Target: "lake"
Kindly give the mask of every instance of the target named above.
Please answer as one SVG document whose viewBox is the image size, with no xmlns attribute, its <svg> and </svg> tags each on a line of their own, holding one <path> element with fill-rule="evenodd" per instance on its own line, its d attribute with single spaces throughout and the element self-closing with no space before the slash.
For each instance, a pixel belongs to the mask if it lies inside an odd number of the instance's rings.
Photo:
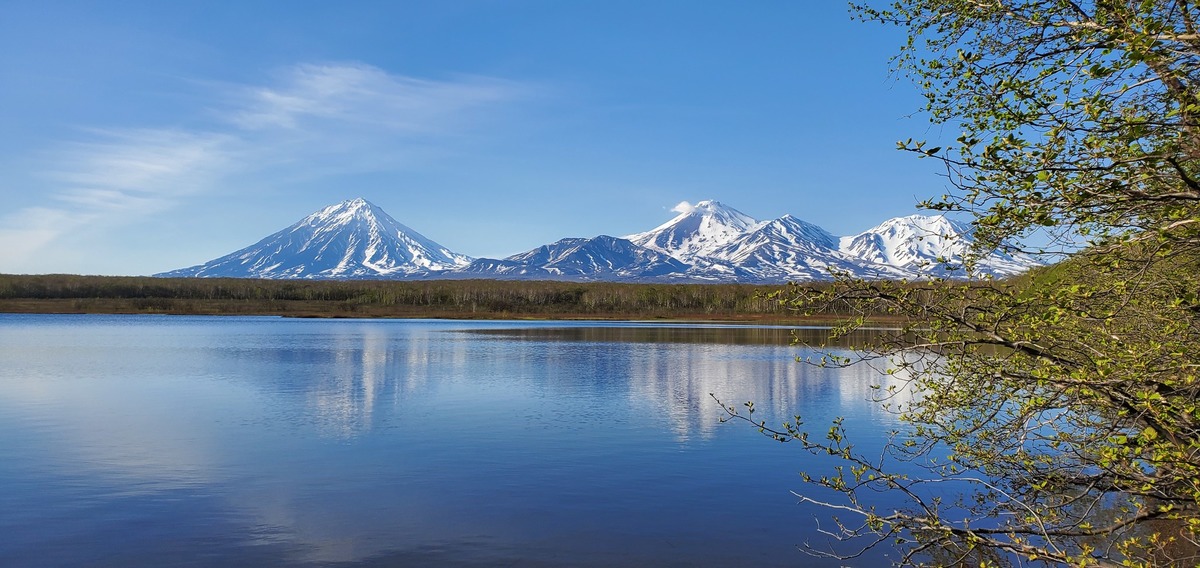
<svg viewBox="0 0 1200 568">
<path fill-rule="evenodd" d="M 818 434 L 841 415 L 863 450 L 880 445 L 896 418 L 868 401 L 879 375 L 869 369 L 827 370 L 795 362 L 809 350 L 788 345 L 789 331 L 782 328 L 684 324 L 398 320 L 312 320 L 251 317 L 0 315 L 0 566 L 30 566 L 837 566 L 846 564 L 807 556 L 798 547 L 825 542 L 815 529 L 830 513 L 798 503 L 790 491 L 806 491 L 797 472 L 821 473 L 830 467 L 791 444 L 774 443 L 745 424 L 720 424 L 721 411 L 709 392 L 732 404 L 753 400 L 769 424 L 799 413 Z M 853 562 L 867 567 L 886 561 L 882 550 Z"/>
</svg>

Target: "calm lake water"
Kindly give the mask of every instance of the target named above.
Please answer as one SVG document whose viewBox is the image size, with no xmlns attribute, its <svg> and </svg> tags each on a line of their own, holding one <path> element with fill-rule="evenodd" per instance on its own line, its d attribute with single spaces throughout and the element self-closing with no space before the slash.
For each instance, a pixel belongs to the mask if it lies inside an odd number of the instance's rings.
<svg viewBox="0 0 1200 568">
<path fill-rule="evenodd" d="M 722 414 L 709 392 L 731 403 L 754 400 L 770 424 L 799 412 L 816 433 L 842 415 L 863 450 L 882 443 L 895 418 L 867 401 L 880 376 L 867 369 L 832 372 L 794 362 L 805 349 L 789 346 L 787 329 L 698 325 L 380 320 L 306 320 L 246 317 L 0 315 L 0 566 L 756 566 L 835 566 L 846 564 L 806 556 L 799 545 L 824 542 L 815 529 L 830 513 L 799 504 L 790 491 L 807 491 L 797 472 L 821 473 L 829 467 L 795 446 L 771 442 L 746 425 L 718 423 Z M 878 555 L 853 561 L 869 567 L 886 561 Z"/>
</svg>

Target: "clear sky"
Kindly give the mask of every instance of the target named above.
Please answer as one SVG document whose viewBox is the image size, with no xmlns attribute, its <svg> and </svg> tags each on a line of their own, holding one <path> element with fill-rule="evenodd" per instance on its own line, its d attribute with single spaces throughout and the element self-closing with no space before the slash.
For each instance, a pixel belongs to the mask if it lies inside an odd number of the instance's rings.
<svg viewBox="0 0 1200 568">
<path fill-rule="evenodd" d="M 920 113 L 922 98 L 906 80 L 889 75 L 888 60 L 903 40 L 897 30 L 852 21 L 842 0 L 694 1 L 690 0 L 260 1 L 157 1 L 87 2 L 5 0 L 0 9 L 0 273 L 147 274 L 194 265 L 254 243 L 325 205 L 363 196 L 429 238 L 468 256 L 503 257 L 569 236 L 621 235 L 647 230 L 669 219 L 680 201 L 719 200 L 761 220 L 789 213 L 839 234 L 858 233 L 888 218 L 913 213 L 916 200 L 946 191 L 936 164 L 894 150 L 897 139 L 941 136 Z"/>
</svg>

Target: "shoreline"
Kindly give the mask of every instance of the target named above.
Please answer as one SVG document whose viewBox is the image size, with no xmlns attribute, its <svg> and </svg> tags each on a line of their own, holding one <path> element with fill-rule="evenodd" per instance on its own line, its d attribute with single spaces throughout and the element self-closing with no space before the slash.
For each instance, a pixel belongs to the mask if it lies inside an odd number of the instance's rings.
<svg viewBox="0 0 1200 568">
<path fill-rule="evenodd" d="M 187 301 L 156 299 L 149 301 L 135 299 L 85 298 L 23 299 L 0 299 L 0 313 L 15 314 L 80 315 L 92 314 L 135 315 L 271 316 L 301 319 L 405 319 L 555 321 L 589 321 L 647 323 L 698 323 L 764 325 L 831 325 L 845 319 L 836 315 L 806 317 L 790 314 L 726 314 L 658 311 L 646 312 L 601 312 L 569 311 L 557 312 L 421 309 L 374 306 L 348 307 L 340 304 L 320 301 L 289 301 L 284 305 L 264 305 L 231 300 Z M 877 323 L 892 323 L 880 317 Z"/>
<path fill-rule="evenodd" d="M 430 318 L 456 320 L 488 320 L 700 322 L 773 325 L 833 325 L 854 316 L 833 311 L 801 316 L 788 301 L 797 287 L 818 292 L 829 283 L 808 283 L 801 285 L 681 284 L 492 280 L 338 281 L 173 278 L 60 275 L 0 275 L 0 313 L 73 314 L 258 315 L 303 318 Z M 867 314 L 871 323 L 892 324 L 901 322 L 884 314 Z"/>
</svg>

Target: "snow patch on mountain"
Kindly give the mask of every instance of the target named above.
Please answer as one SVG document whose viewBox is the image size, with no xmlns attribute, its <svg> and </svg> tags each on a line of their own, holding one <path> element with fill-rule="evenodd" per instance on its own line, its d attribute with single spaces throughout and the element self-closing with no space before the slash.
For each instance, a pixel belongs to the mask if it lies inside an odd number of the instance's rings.
<svg viewBox="0 0 1200 568">
<path fill-rule="evenodd" d="M 454 277 L 481 277 L 524 278 L 539 277 L 557 279 L 599 280 L 628 280 L 649 279 L 682 272 L 688 269 L 687 265 L 665 254 L 635 244 L 625 239 L 602 235 L 592 238 L 569 238 L 503 259 L 479 259 L 454 273 Z"/>
<path fill-rule="evenodd" d="M 849 273 L 868 278 L 899 278 L 902 273 L 881 267 L 865 266 L 857 259 L 838 250 L 838 238 L 819 226 L 788 215 L 764 224 L 712 253 L 710 256 L 736 268 L 737 280 L 768 282 L 822 280 L 830 279 L 834 273 Z"/>
<path fill-rule="evenodd" d="M 974 242 L 970 225 L 948 219 L 941 215 L 911 215 L 891 219 L 858 235 L 842 237 L 838 244 L 839 250 L 849 256 L 871 263 L 901 269 L 916 278 L 927 277 L 963 277 L 967 275 L 963 267 L 964 259 L 971 251 Z M 975 275 L 1007 276 L 1022 272 L 1038 264 L 1033 258 L 1024 255 L 1012 254 L 1005 251 L 994 251 L 976 260 Z"/>
<path fill-rule="evenodd" d="M 667 254 L 686 263 L 697 256 L 707 256 L 750 231 L 760 227 L 763 223 L 737 210 L 713 200 L 704 200 L 693 205 L 683 202 L 672 209 L 680 214 L 652 230 L 623 237 L 635 244 Z"/>
</svg>

